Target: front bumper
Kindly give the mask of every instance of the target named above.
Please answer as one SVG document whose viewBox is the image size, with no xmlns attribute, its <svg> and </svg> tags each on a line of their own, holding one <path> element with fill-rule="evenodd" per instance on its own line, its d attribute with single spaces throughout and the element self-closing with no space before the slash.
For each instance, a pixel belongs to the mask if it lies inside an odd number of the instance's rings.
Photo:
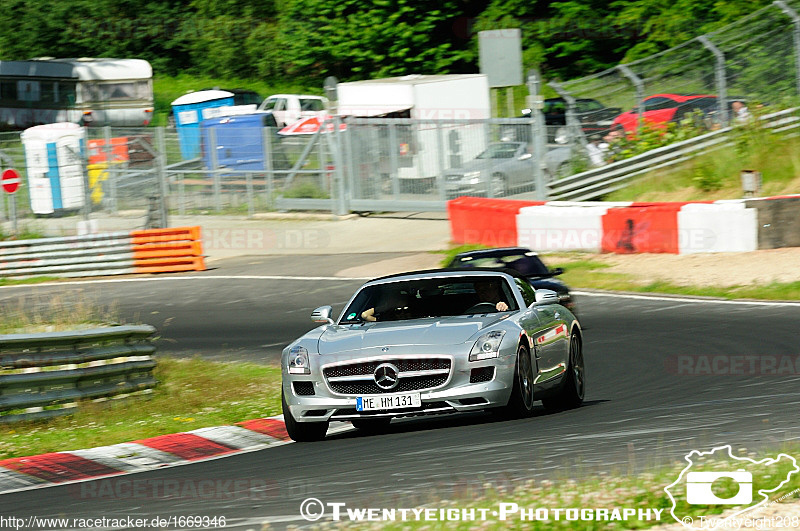
<svg viewBox="0 0 800 531">
<path fill-rule="evenodd" d="M 389 410 L 366 411 L 360 412 L 355 409 L 357 396 L 390 396 L 395 393 L 367 394 L 360 395 L 334 392 L 330 383 L 322 372 L 326 366 L 314 369 L 310 375 L 283 374 L 283 389 L 285 400 L 293 418 L 299 422 L 312 422 L 374 418 L 397 418 L 479 410 L 507 405 L 512 390 L 516 351 L 508 353 L 501 350 L 500 357 L 476 362 L 469 362 L 466 356 L 462 357 L 450 356 L 452 363 L 446 382 L 434 388 L 402 391 L 403 394 L 411 392 L 420 394 L 421 407 Z M 352 363 L 362 362 L 365 358 L 353 358 Z M 487 375 L 491 370 L 491 379 L 483 378 L 479 375 Z M 379 362 L 382 358 L 367 358 Z M 400 358 L 414 359 L 415 355 Z M 307 393 L 313 387 L 313 395 Z M 398 355 L 391 358 L 397 361 Z M 304 394 L 298 394 L 297 388 Z M 338 361 L 337 364 L 349 363 Z"/>
</svg>

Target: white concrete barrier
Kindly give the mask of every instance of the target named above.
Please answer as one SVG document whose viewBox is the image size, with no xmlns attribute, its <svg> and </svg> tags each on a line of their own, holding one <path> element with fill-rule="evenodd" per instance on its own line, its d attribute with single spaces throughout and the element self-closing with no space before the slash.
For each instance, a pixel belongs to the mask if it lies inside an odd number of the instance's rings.
<svg viewBox="0 0 800 531">
<path fill-rule="evenodd" d="M 522 208 L 517 216 L 518 245 L 538 251 L 576 251 L 601 252 L 603 232 L 602 218 L 610 207 L 616 205 L 592 206 L 565 206 L 543 205 Z"/>
<path fill-rule="evenodd" d="M 681 236 L 679 243 L 679 254 L 687 254 L 721 252 L 744 252 L 757 250 L 758 244 L 757 209 L 747 209 L 745 202 L 735 201 L 726 201 L 713 204 L 696 203 L 684 205 L 678 213 L 678 225 Z"/>
</svg>

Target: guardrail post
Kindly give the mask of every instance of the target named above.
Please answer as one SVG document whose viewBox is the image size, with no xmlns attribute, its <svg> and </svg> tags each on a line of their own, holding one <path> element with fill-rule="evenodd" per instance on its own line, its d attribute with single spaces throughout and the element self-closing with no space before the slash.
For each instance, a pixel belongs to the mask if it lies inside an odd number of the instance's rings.
<svg viewBox="0 0 800 531">
<path fill-rule="evenodd" d="M 794 28 L 793 29 L 793 33 L 795 57 L 795 69 L 797 81 L 797 95 L 800 96 L 800 16 L 796 11 L 781 0 L 777 0 L 772 3 L 780 9 L 789 17 L 792 19 Z"/>
<path fill-rule="evenodd" d="M 622 64 L 617 66 L 617 68 L 622 74 L 625 77 L 633 83 L 636 92 L 637 108 L 637 132 L 642 121 L 645 109 L 644 108 L 644 81 L 636 75 L 627 65 Z"/>
<path fill-rule="evenodd" d="M 533 153 L 534 161 L 534 178 L 536 185 L 536 196 L 537 200 L 547 200 L 549 194 L 549 190 L 546 185 L 544 177 L 544 162 L 546 150 L 547 135 L 544 117 L 542 113 L 543 103 L 541 92 L 542 85 L 541 78 L 539 71 L 535 69 L 531 69 L 528 73 L 527 81 L 530 100 L 527 105 L 531 110 L 531 116 L 533 119 L 531 126 L 532 130 Z"/>
<path fill-rule="evenodd" d="M 719 48 L 715 46 L 707 36 L 704 35 L 697 38 L 698 41 L 702 43 L 704 47 L 713 53 L 716 59 L 715 72 L 716 82 L 718 94 L 718 109 L 720 116 L 721 124 L 723 127 L 728 125 L 727 92 L 727 85 L 725 69 L 725 58 L 724 54 Z"/>
</svg>

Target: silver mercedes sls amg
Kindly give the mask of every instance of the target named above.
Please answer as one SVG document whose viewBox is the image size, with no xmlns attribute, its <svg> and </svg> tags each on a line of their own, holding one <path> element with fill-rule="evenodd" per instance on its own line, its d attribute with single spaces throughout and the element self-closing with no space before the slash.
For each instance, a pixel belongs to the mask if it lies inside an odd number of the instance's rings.
<svg viewBox="0 0 800 531">
<path fill-rule="evenodd" d="M 312 314 L 312 321 L 324 323 L 287 346 L 282 353 L 282 403 L 287 432 L 296 442 L 324 439 L 330 420 L 347 420 L 360 430 L 376 431 L 386 427 L 393 418 L 490 409 L 512 416 L 530 415 L 535 400 L 540 400 L 547 409 L 569 409 L 581 405 L 586 391 L 581 327 L 573 314 L 559 303 L 556 292 L 532 288 L 528 280 L 511 270 L 473 269 L 420 271 L 375 279 L 364 284 L 349 301 L 337 321 L 331 318 L 332 306 L 318 307 Z"/>
</svg>

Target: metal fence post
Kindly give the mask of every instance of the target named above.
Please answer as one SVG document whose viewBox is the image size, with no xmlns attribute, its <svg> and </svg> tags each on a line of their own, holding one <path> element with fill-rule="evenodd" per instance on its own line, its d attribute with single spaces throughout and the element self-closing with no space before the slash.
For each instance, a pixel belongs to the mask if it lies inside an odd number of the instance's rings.
<svg viewBox="0 0 800 531">
<path fill-rule="evenodd" d="M 713 53 L 716 59 L 715 72 L 716 82 L 718 94 L 718 109 L 720 116 L 721 124 L 724 128 L 728 123 L 727 92 L 727 83 L 725 69 L 725 57 L 723 52 L 711 42 L 707 36 L 704 35 L 697 38 L 698 41 L 702 43 L 704 47 Z"/>
<path fill-rule="evenodd" d="M 265 184 L 266 204 L 268 208 L 271 208 L 273 204 L 273 180 L 274 176 L 272 151 L 273 147 L 273 137 L 274 131 L 269 127 L 265 127 L 263 130 L 263 141 L 265 180 Z"/>
<path fill-rule="evenodd" d="M 548 83 L 565 101 L 566 107 L 565 119 L 568 137 L 570 145 L 576 148 L 582 149 L 588 144 L 582 128 L 575 114 L 575 109 L 576 105 L 575 98 L 559 83 L 553 81 Z"/>
<path fill-rule="evenodd" d="M 338 200 L 335 203 L 335 214 L 340 215 L 344 215 L 348 213 L 348 202 L 346 196 L 345 181 L 344 177 L 345 173 L 344 162 L 345 161 L 342 140 L 343 140 L 340 129 L 341 125 L 341 117 L 337 115 L 333 117 L 333 131 L 330 136 L 332 144 L 331 155 L 333 159 L 333 175 L 337 189 Z"/>
<path fill-rule="evenodd" d="M 254 204 L 253 183 L 252 179 L 253 177 L 251 172 L 247 172 L 245 175 L 246 179 L 246 189 L 248 209 L 248 217 L 252 218 L 254 214 Z"/>
<path fill-rule="evenodd" d="M 530 69 L 528 75 L 528 86 L 530 102 L 528 106 L 531 110 L 531 115 L 533 122 L 531 125 L 533 134 L 531 139 L 533 143 L 534 171 L 534 177 L 536 185 L 536 196 L 537 200 L 547 200 L 549 193 L 544 177 L 544 162 L 546 150 L 546 138 L 547 134 L 543 113 L 542 115 L 543 101 L 541 93 L 542 84 L 539 72 L 535 69 Z"/>
<path fill-rule="evenodd" d="M 797 79 L 797 95 L 800 96 L 800 16 L 796 11 L 781 0 L 777 0 L 772 3 L 783 11 L 786 15 L 792 19 L 793 23 L 793 34 L 795 58 L 795 71 Z"/>
<path fill-rule="evenodd" d="M 208 128 L 209 134 L 209 144 L 207 147 L 210 153 L 212 166 L 213 189 L 215 209 L 217 212 L 221 212 L 222 208 L 221 197 L 221 177 L 219 167 L 217 152 L 217 145 L 215 128 L 211 127 Z"/>
<path fill-rule="evenodd" d="M 399 142 L 396 129 L 396 125 L 393 122 L 388 125 L 389 129 L 389 143 L 390 173 L 393 199 L 398 199 L 400 194 L 399 181 L 399 161 L 398 156 Z M 380 126 L 385 128 L 385 125 Z"/>
<path fill-rule="evenodd" d="M 641 122 L 642 122 L 645 110 L 644 105 L 644 81 L 636 75 L 627 65 L 622 64 L 617 66 L 617 68 L 622 74 L 626 78 L 632 82 L 635 88 L 637 103 L 637 133 Z"/>
<path fill-rule="evenodd" d="M 155 159 L 157 165 L 156 172 L 159 183 L 160 191 L 160 199 L 159 203 L 160 215 L 162 222 L 163 228 L 169 228 L 168 216 L 169 212 L 168 207 L 168 200 L 169 190 L 166 171 L 166 144 L 164 127 L 156 127 L 156 139 L 157 153 Z"/>
<path fill-rule="evenodd" d="M 105 154 L 106 166 L 105 170 L 108 177 L 109 187 L 109 208 L 112 214 L 117 215 L 117 183 L 118 175 L 116 171 L 112 171 L 113 151 L 111 131 L 111 126 L 104 126 L 103 131 L 104 143 L 103 150 Z M 96 181 L 95 186 L 101 185 Z"/>
<path fill-rule="evenodd" d="M 439 197 L 442 201 L 446 201 L 445 178 L 444 179 L 445 169 L 445 144 L 441 125 L 444 125 L 440 122 L 437 126 L 437 132 L 436 136 L 437 144 L 437 161 L 439 168 L 436 177 L 436 181 L 439 193 Z"/>
</svg>

